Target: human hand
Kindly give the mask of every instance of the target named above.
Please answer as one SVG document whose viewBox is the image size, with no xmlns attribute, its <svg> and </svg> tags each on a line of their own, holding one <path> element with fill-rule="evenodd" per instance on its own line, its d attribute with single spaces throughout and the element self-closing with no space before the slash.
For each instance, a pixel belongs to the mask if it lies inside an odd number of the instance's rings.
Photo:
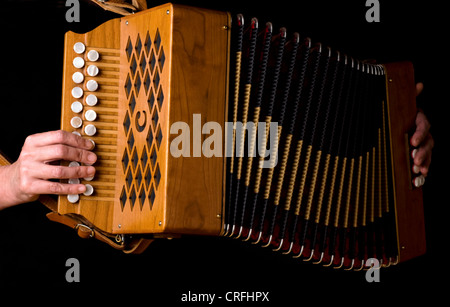
<svg viewBox="0 0 450 307">
<path fill-rule="evenodd" d="M 18 160 L 11 165 L 0 168 L 0 208 L 36 200 L 40 194 L 79 194 L 86 191 L 86 187 L 82 184 L 68 184 L 52 181 L 49 179 L 63 179 L 92 177 L 95 173 L 95 168 L 92 166 L 80 166 L 72 167 L 56 165 L 50 163 L 61 160 L 74 161 L 91 165 L 97 160 L 97 156 L 90 151 L 94 146 L 91 141 L 66 131 L 59 130 L 31 135 L 25 141 Z"/>
<path fill-rule="evenodd" d="M 416 130 L 412 136 L 410 140 L 411 145 L 418 148 L 413 150 L 412 157 L 414 162 L 413 169 L 413 173 L 417 174 L 421 173 L 425 178 L 427 176 L 431 162 L 432 150 L 434 146 L 434 141 L 430 131 L 431 126 L 425 114 L 421 110 L 417 114 L 415 122 L 416 126 Z M 416 91 L 418 96 L 422 92 L 423 88 L 423 84 L 419 82 L 416 86 Z"/>
</svg>

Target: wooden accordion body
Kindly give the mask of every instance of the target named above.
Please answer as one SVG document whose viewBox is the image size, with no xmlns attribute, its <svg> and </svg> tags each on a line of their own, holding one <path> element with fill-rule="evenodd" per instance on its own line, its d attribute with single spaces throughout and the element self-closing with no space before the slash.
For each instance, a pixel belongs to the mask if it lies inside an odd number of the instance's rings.
<svg viewBox="0 0 450 307">
<path fill-rule="evenodd" d="M 65 41 L 61 129 L 79 133 L 95 142 L 94 152 L 98 155 L 95 178 L 80 179 L 93 187 L 93 193 L 71 202 L 64 196 L 59 196 L 58 213 L 83 217 L 101 231 L 111 234 L 129 234 L 153 237 L 176 237 L 182 235 L 227 235 L 271 246 L 283 252 L 330 262 L 369 258 L 406 260 L 425 253 L 422 189 L 413 187 L 408 132 L 413 128 L 416 109 L 412 66 L 408 63 L 370 66 L 333 53 L 329 71 L 344 65 L 357 74 L 372 74 L 384 84 L 378 111 L 356 108 L 355 116 L 371 123 L 370 114 L 380 114 L 382 125 L 369 132 L 369 128 L 352 127 L 354 131 L 363 130 L 365 134 L 349 133 L 347 139 L 362 148 L 347 157 L 332 150 L 328 152 L 314 138 L 309 142 L 300 138 L 298 132 L 308 99 L 299 103 L 298 112 L 291 109 L 294 98 L 265 99 L 259 100 L 254 97 L 295 97 L 295 83 L 301 80 L 302 49 L 313 57 L 315 50 L 322 54 L 331 53 L 329 49 L 300 42 L 296 34 L 290 41 L 283 30 L 267 40 L 274 45 L 266 48 L 268 53 L 276 53 L 280 45 L 286 46 L 284 54 L 264 60 L 264 38 L 274 30 L 268 23 L 257 36 L 257 20 L 251 20 L 248 30 L 239 31 L 242 19 L 232 23 L 228 13 L 168 4 L 129 16 L 112 20 L 85 34 L 66 33 Z M 277 134 L 278 163 L 270 168 L 258 168 L 258 158 L 228 157 L 224 154 L 205 157 L 204 146 L 219 146 L 223 154 L 233 134 L 233 149 L 239 140 L 253 143 L 250 134 L 241 138 L 236 132 L 225 129 L 227 121 L 253 122 L 257 125 L 266 122 L 278 122 Z M 303 87 L 323 81 L 324 95 L 311 91 L 311 112 L 328 125 L 317 127 L 316 135 L 329 135 L 328 127 L 350 121 L 334 115 L 340 112 L 332 103 L 323 116 L 315 102 L 331 95 L 331 78 L 310 77 Z M 394 251 L 386 253 L 380 243 L 372 242 L 373 252 L 369 246 L 372 239 L 395 246 Z M 298 206 L 285 204 L 288 195 L 305 203 Z M 281 113 L 292 128 L 281 129 Z M 325 221 L 326 211 L 335 216 L 336 223 Z M 317 62 L 318 72 L 325 75 L 322 62 Z M 239 45 L 242 36 L 250 36 L 250 41 Z M 375 164 L 381 161 L 384 170 L 375 171 Z M 394 234 L 388 240 L 384 228 L 388 228 Z M 252 51 L 260 54 L 252 64 Z M 299 141 L 304 143 L 302 152 L 298 152 Z M 252 44 L 251 37 L 256 35 L 258 43 Z M 289 58 L 299 63 L 289 66 Z M 277 58 L 283 62 L 277 70 Z M 340 202 L 342 209 L 337 209 L 335 202 Z M 314 66 L 314 61 L 310 59 L 307 65 Z M 368 85 L 370 78 L 361 77 Z M 286 82 L 293 84 L 284 90 Z M 356 91 L 362 97 L 365 90 Z M 281 84 L 273 91 L 274 83 Z M 267 78 L 260 73 L 267 70 Z M 268 138 L 268 127 L 263 134 Z M 214 132 L 214 143 L 209 139 Z M 328 250 L 335 245 L 336 252 Z M 217 123 L 221 128 L 207 123 Z M 387 190 L 378 192 L 380 186 Z"/>
</svg>

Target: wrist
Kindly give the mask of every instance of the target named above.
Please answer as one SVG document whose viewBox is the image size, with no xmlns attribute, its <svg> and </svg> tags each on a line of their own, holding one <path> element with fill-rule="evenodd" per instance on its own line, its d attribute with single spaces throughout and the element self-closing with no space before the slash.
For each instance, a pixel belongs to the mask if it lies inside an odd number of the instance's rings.
<svg viewBox="0 0 450 307">
<path fill-rule="evenodd" d="M 30 201 L 33 199 L 19 192 L 20 185 L 17 180 L 17 176 L 15 175 L 16 163 L 12 163 L 14 164 L 4 166 L 0 166 L 0 210 L 9 207 Z"/>
</svg>

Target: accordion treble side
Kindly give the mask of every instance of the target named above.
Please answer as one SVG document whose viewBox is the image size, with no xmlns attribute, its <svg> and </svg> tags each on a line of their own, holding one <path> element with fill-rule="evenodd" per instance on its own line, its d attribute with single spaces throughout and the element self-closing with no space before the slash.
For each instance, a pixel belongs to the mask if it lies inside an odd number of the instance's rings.
<svg viewBox="0 0 450 307">
<path fill-rule="evenodd" d="M 197 139 L 202 128 L 194 126 L 192 114 L 202 114 L 202 122 L 213 121 L 223 124 L 226 118 L 228 88 L 227 83 L 230 16 L 226 13 L 208 11 L 168 4 L 128 17 L 112 20 L 85 34 L 67 33 L 65 38 L 64 75 L 62 106 L 62 129 L 80 134 L 93 140 L 98 160 L 95 178 L 82 179 L 82 183 L 91 184 L 94 192 L 91 196 L 80 195 L 78 200 L 73 203 L 66 197 L 59 197 L 59 213 L 81 215 L 97 227 L 109 233 L 164 233 L 168 235 L 180 233 L 219 235 L 222 226 L 221 218 L 224 200 L 224 159 L 213 157 L 209 159 L 177 157 L 171 156 L 169 145 L 174 138 L 169 131 L 172 124 L 178 122 L 186 123 L 196 131 L 187 132 L 188 137 L 193 134 L 193 143 L 203 140 Z M 84 76 L 84 80 L 77 84 L 74 80 L 74 74 Z M 78 54 L 75 46 L 78 42 L 81 47 L 83 51 Z M 96 115 L 92 121 L 88 116 L 93 111 Z M 89 132 L 90 127 L 96 131 Z"/>
<path fill-rule="evenodd" d="M 59 214 L 81 216 L 89 225 L 109 234 L 137 234 L 155 237 L 171 237 L 183 235 L 225 235 L 260 242 L 279 250 L 311 259 L 329 253 L 327 263 L 339 258 L 348 265 L 349 259 L 368 258 L 372 254 L 391 263 L 408 260 L 425 252 L 422 189 L 414 186 L 408 134 L 414 126 L 416 111 L 413 72 L 411 63 L 396 63 L 383 65 L 351 64 L 341 55 L 322 58 L 325 48 L 299 43 L 298 35 L 288 42 L 285 30 L 275 33 L 270 22 L 259 33 L 257 20 L 253 19 L 245 30 L 238 32 L 242 18 L 232 23 L 228 13 L 169 4 L 165 4 L 130 16 L 112 20 L 85 34 L 67 33 L 65 39 L 62 111 L 61 128 L 93 140 L 98 158 L 95 177 L 79 179 L 90 188 L 85 195 L 59 196 Z M 251 134 L 240 136 L 235 132 L 237 120 L 245 125 L 253 123 L 264 141 L 268 141 L 269 125 L 261 133 L 259 128 L 270 122 L 282 122 L 282 118 L 292 125 L 277 126 L 276 140 L 278 165 L 265 170 L 257 167 L 262 158 L 243 158 L 226 155 L 230 139 L 234 147 L 239 142 L 252 144 Z M 372 79 L 382 83 L 385 96 L 373 112 L 356 106 L 366 98 L 363 88 L 350 93 L 349 106 L 334 105 L 336 98 L 330 93 L 340 87 L 354 89 L 358 83 L 370 84 Z M 342 124 L 343 138 L 360 145 L 363 153 L 342 157 L 339 152 L 322 150 L 329 126 L 338 126 Z M 371 122 L 375 134 L 348 122 L 340 113 L 348 108 L 358 110 L 351 118 L 362 117 L 355 122 Z M 386 242 L 394 251 L 384 255 L 380 244 Z M 297 197 L 297 207 L 279 201 Z M 301 96 L 293 84 L 307 85 Z M 315 123 L 314 129 L 300 127 L 306 121 Z M 371 198 L 373 205 L 359 204 L 358 200 Z M 329 96 L 330 105 L 316 104 Z M 322 136 L 322 143 L 316 140 L 311 130 Z M 302 65 L 301 52 L 310 56 Z M 298 109 L 290 106 L 298 95 Z M 283 103 L 270 105 L 274 96 Z M 222 154 L 206 155 L 213 148 Z M 335 71 L 334 78 L 327 75 L 326 70 Z M 336 221 L 334 225 L 328 219 L 333 213 Z M 247 153 L 257 149 L 254 145 L 249 145 Z M 342 252 L 350 244 L 352 252 Z M 232 130 L 225 129 L 231 120 Z M 386 191 L 377 191 L 382 186 L 386 186 Z M 311 205 L 319 198 L 320 205 Z M 334 227 L 334 235 L 327 234 Z M 317 88 L 325 89 L 319 95 Z M 361 137 L 361 128 L 367 137 Z M 337 115 L 333 124 L 333 111 Z"/>
</svg>

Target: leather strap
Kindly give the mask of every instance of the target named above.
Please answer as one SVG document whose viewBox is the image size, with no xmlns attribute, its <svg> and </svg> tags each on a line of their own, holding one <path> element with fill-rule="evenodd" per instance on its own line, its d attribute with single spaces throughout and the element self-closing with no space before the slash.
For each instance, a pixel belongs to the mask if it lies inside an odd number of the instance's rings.
<svg viewBox="0 0 450 307">
<path fill-rule="evenodd" d="M 63 224 L 76 230 L 78 235 L 83 239 L 94 238 L 128 254 L 132 253 L 137 254 L 141 253 L 155 240 L 139 237 L 130 239 L 125 242 L 122 236 L 107 233 L 97 228 L 82 216 L 74 214 L 68 214 L 62 215 L 57 212 L 58 205 L 55 199 L 48 195 L 41 195 L 38 200 L 52 211 L 46 215 L 49 220 Z M 0 152 L 0 166 L 11 165 L 10 160 L 8 159 Z"/>
<path fill-rule="evenodd" d="M 131 239 L 130 242 L 124 242 L 122 237 L 119 235 L 115 235 L 104 232 L 98 229 L 81 216 L 73 214 L 60 215 L 58 212 L 51 212 L 46 215 L 49 220 L 63 224 L 72 228 L 77 231 L 77 233 L 82 239 L 94 238 L 107 244 L 116 249 L 121 250 L 125 253 L 131 253 L 138 254 L 143 252 L 154 240 L 152 239 L 141 238 Z"/>
<path fill-rule="evenodd" d="M 147 9 L 147 0 L 133 0 L 129 1 L 121 0 L 90 0 L 104 9 L 124 16 L 143 10 Z"/>
</svg>

